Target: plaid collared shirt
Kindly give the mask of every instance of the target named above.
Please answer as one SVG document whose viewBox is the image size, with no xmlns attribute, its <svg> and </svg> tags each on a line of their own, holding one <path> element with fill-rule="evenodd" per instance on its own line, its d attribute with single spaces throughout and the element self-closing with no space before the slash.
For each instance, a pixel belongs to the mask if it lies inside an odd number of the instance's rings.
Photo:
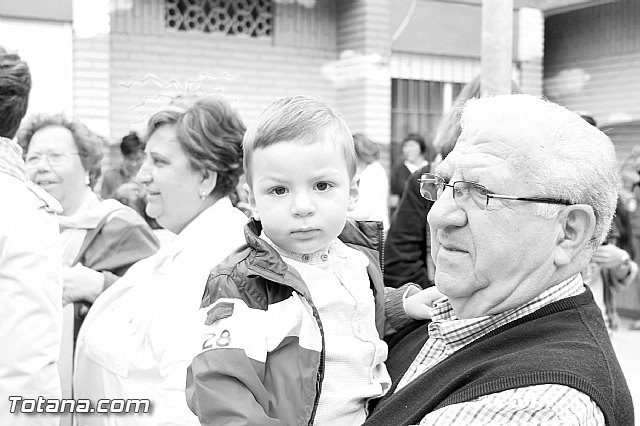
<svg viewBox="0 0 640 426">
<path fill-rule="evenodd" d="M 589 396 L 570 387 L 554 384 L 546 384 L 508 390 L 480 397 L 472 401 L 450 405 L 434 411 L 423 418 L 419 425 L 521 425 L 528 424 L 605 426 L 604 417 L 601 411 Z M 552 287 L 523 306 L 495 315 L 460 320 L 456 317 L 448 300 L 442 299 L 434 304 L 431 312 L 433 321 L 429 326 L 429 338 L 416 358 L 398 384 L 397 389 L 401 389 L 420 375 L 458 350 L 490 332 L 506 324 L 523 317 L 555 301 L 580 294 L 585 290 L 580 273 L 576 275 Z"/>
</svg>

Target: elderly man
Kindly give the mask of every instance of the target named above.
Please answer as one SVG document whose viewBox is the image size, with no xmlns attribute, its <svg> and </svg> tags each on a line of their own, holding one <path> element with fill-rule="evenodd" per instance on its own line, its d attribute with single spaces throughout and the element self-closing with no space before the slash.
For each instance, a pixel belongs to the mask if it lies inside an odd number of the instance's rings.
<svg viewBox="0 0 640 426">
<path fill-rule="evenodd" d="M 446 297 L 433 304 L 431 322 L 401 333 L 392 344 L 387 363 L 395 385 L 380 402 L 365 425 L 426 424 L 430 425 L 523 424 L 586 425 L 633 425 L 633 408 L 630 392 L 610 342 L 601 313 L 580 275 L 595 249 L 605 240 L 616 205 L 617 191 L 616 161 L 613 145 L 604 134 L 564 107 L 527 95 L 506 95 L 467 101 L 462 117 L 463 131 L 452 153 L 438 166 L 434 175 L 426 174 L 421 177 L 421 194 L 435 202 L 429 213 L 436 286 Z"/>
</svg>

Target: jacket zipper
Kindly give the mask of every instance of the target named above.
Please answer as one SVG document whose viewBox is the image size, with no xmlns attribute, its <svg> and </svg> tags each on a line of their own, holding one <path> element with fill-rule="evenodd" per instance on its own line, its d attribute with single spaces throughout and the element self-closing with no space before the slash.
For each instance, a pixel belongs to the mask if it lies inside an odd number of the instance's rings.
<svg viewBox="0 0 640 426">
<path fill-rule="evenodd" d="M 381 222 L 377 222 L 378 230 L 378 235 L 380 243 L 378 248 L 380 261 L 380 265 L 383 279 L 384 279 L 384 267 L 385 269 L 384 261 L 385 257 L 384 248 L 384 236 L 383 223 Z"/>
<path fill-rule="evenodd" d="M 307 300 L 307 303 L 312 307 L 314 315 L 321 335 L 322 347 L 320 358 L 320 364 L 318 368 L 316 379 L 316 394 L 312 411 L 309 420 L 308 425 L 313 426 L 318 406 L 321 393 L 325 364 L 325 344 L 324 333 L 321 321 L 317 310 L 314 304 Z"/>
</svg>

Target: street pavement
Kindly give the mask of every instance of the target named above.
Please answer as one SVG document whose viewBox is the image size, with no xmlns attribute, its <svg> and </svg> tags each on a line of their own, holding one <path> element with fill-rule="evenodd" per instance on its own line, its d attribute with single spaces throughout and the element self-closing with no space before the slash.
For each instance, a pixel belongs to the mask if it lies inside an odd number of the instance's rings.
<svg viewBox="0 0 640 426">
<path fill-rule="evenodd" d="M 640 334 L 640 330 L 630 330 L 629 327 L 633 321 L 623 318 L 622 323 L 618 330 L 613 332 L 611 338 L 613 345 L 621 365 L 633 398 L 635 410 L 636 425 L 640 425 Z"/>
</svg>

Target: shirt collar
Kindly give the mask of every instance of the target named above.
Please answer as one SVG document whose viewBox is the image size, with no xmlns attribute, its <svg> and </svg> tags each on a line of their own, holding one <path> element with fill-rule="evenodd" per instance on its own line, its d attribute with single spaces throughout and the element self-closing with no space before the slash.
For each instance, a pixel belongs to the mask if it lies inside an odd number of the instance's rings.
<svg viewBox="0 0 640 426">
<path fill-rule="evenodd" d="M 229 211 L 234 208 L 228 197 L 223 197 L 197 215 L 188 225 L 171 240 L 167 244 L 169 250 L 180 250 L 185 246 L 193 243 L 203 238 L 202 231 L 212 226 L 212 224 L 217 224 L 225 221 L 225 212 Z"/>
<path fill-rule="evenodd" d="M 346 261 L 353 262 L 357 262 L 365 267 L 368 265 L 368 260 L 364 254 L 353 250 L 337 238 L 332 241 L 327 249 L 307 254 L 292 252 L 281 248 L 274 243 L 263 232 L 259 238 L 263 240 L 276 250 L 281 257 L 287 258 L 301 263 L 313 265 L 324 264 L 328 262 L 342 262 Z"/>
<path fill-rule="evenodd" d="M 111 199 L 105 200 L 101 200 L 87 187 L 80 205 L 72 215 L 59 215 L 58 219 L 61 231 L 68 228 L 77 229 L 93 229 L 107 216 L 117 210 L 125 208 L 122 204 L 115 200 Z"/>
<path fill-rule="evenodd" d="M 340 241 L 336 239 L 332 241 L 327 249 L 311 253 L 298 253 L 283 249 L 274 243 L 263 231 L 259 237 L 259 238 L 263 240 L 276 250 L 281 257 L 285 257 L 302 263 L 311 264 L 322 264 L 328 262 L 331 254 L 336 253 L 337 244 L 335 243 Z"/>
<path fill-rule="evenodd" d="M 430 336 L 442 338 L 451 349 L 455 351 L 488 333 L 506 324 L 530 314 L 545 306 L 562 299 L 580 294 L 585 290 L 580 274 L 577 274 L 551 287 L 532 300 L 521 306 L 498 314 L 466 319 L 458 319 L 448 299 L 444 298 L 436 301 L 431 309 L 432 322 L 429 326 Z"/>
</svg>

